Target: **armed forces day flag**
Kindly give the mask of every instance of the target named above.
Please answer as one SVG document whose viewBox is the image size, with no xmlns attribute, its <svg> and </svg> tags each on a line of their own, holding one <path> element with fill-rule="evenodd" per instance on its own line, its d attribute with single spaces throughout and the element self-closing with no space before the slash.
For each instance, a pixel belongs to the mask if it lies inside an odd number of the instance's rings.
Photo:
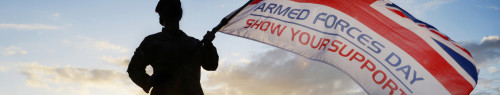
<svg viewBox="0 0 500 95">
<path fill-rule="evenodd" d="M 214 30 L 264 43 L 293 52 L 313 60 L 319 61 L 342 70 L 358 83 L 368 94 L 379 95 L 393 94 L 402 95 L 412 94 L 425 95 L 462 95 L 469 94 L 477 84 L 478 74 L 474 61 L 469 52 L 450 39 L 445 35 L 440 33 L 436 28 L 417 19 L 401 8 L 387 0 L 250 0 L 248 3 L 226 17 Z"/>
</svg>

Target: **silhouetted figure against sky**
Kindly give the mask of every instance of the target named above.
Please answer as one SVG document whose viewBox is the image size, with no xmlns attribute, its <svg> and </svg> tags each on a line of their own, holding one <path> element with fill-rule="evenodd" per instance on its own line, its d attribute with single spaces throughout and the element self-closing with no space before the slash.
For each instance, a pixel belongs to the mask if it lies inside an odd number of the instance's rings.
<svg viewBox="0 0 500 95">
<path fill-rule="evenodd" d="M 160 0 L 156 8 L 156 12 L 160 15 L 160 22 L 164 27 L 161 32 L 147 36 L 136 50 L 132 58 L 127 71 L 133 82 L 142 88 L 145 92 L 149 93 L 149 90 L 153 87 L 150 95 L 204 95 L 200 83 L 200 66 L 209 71 L 213 71 L 217 69 L 218 65 L 218 55 L 216 49 L 211 42 L 215 37 L 215 35 L 211 33 L 207 33 L 204 37 L 204 42 L 186 35 L 183 31 L 179 29 L 179 22 L 182 17 L 182 10 L 180 0 Z M 145 69 L 147 65 L 152 65 L 154 72 L 150 77 L 146 72 Z"/>
</svg>

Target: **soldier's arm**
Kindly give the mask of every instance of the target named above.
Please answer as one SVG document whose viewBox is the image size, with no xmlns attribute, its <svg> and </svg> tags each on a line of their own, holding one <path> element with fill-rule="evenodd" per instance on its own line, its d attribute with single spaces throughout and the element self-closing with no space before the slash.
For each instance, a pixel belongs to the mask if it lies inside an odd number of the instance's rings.
<svg viewBox="0 0 500 95">
<path fill-rule="evenodd" d="M 203 47 L 202 48 L 202 62 L 201 64 L 204 69 L 208 71 L 215 71 L 217 69 L 218 65 L 219 55 L 218 57 L 217 51 L 215 46 L 210 42 L 211 43 L 204 43 Z"/>
<path fill-rule="evenodd" d="M 152 85 L 150 80 L 150 76 L 147 74 L 145 69 L 149 63 L 147 63 L 145 52 L 143 50 L 148 41 L 147 38 L 143 40 L 140 45 L 136 50 L 129 64 L 127 71 L 129 75 L 129 76 L 133 82 L 142 88 L 145 92 L 149 93 L 149 91 Z"/>
</svg>

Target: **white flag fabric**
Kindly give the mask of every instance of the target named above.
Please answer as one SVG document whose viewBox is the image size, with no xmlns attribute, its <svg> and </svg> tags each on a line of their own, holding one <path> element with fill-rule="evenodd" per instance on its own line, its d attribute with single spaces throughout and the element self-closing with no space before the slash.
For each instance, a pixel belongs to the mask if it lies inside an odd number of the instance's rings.
<svg viewBox="0 0 500 95">
<path fill-rule="evenodd" d="M 342 70 L 358 83 L 368 94 L 379 95 L 393 94 L 402 95 L 410 94 L 427 95 L 467 95 L 473 90 L 477 83 L 478 71 L 474 65 L 474 61 L 469 52 L 430 25 L 415 18 L 401 8 L 387 0 L 251 0 L 244 6 L 224 19 L 227 22 L 221 23 L 219 31 L 224 33 L 257 41 L 290 51 L 313 60 L 319 61 Z"/>
</svg>

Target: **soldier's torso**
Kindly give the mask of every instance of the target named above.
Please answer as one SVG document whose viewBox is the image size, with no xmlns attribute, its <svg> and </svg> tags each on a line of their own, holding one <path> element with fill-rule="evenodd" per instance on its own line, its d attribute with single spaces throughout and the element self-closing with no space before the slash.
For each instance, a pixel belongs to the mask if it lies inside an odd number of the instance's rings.
<svg viewBox="0 0 500 95">
<path fill-rule="evenodd" d="M 166 90 L 173 90 L 168 92 L 185 89 L 201 90 L 200 81 L 201 46 L 201 42 L 194 38 L 188 36 L 170 35 L 166 33 L 159 33 L 149 36 L 153 38 L 148 43 L 146 50 L 147 58 L 152 63 L 150 63 L 154 70 L 152 77 L 153 79 L 154 87 L 160 88 L 164 88 Z"/>
</svg>

